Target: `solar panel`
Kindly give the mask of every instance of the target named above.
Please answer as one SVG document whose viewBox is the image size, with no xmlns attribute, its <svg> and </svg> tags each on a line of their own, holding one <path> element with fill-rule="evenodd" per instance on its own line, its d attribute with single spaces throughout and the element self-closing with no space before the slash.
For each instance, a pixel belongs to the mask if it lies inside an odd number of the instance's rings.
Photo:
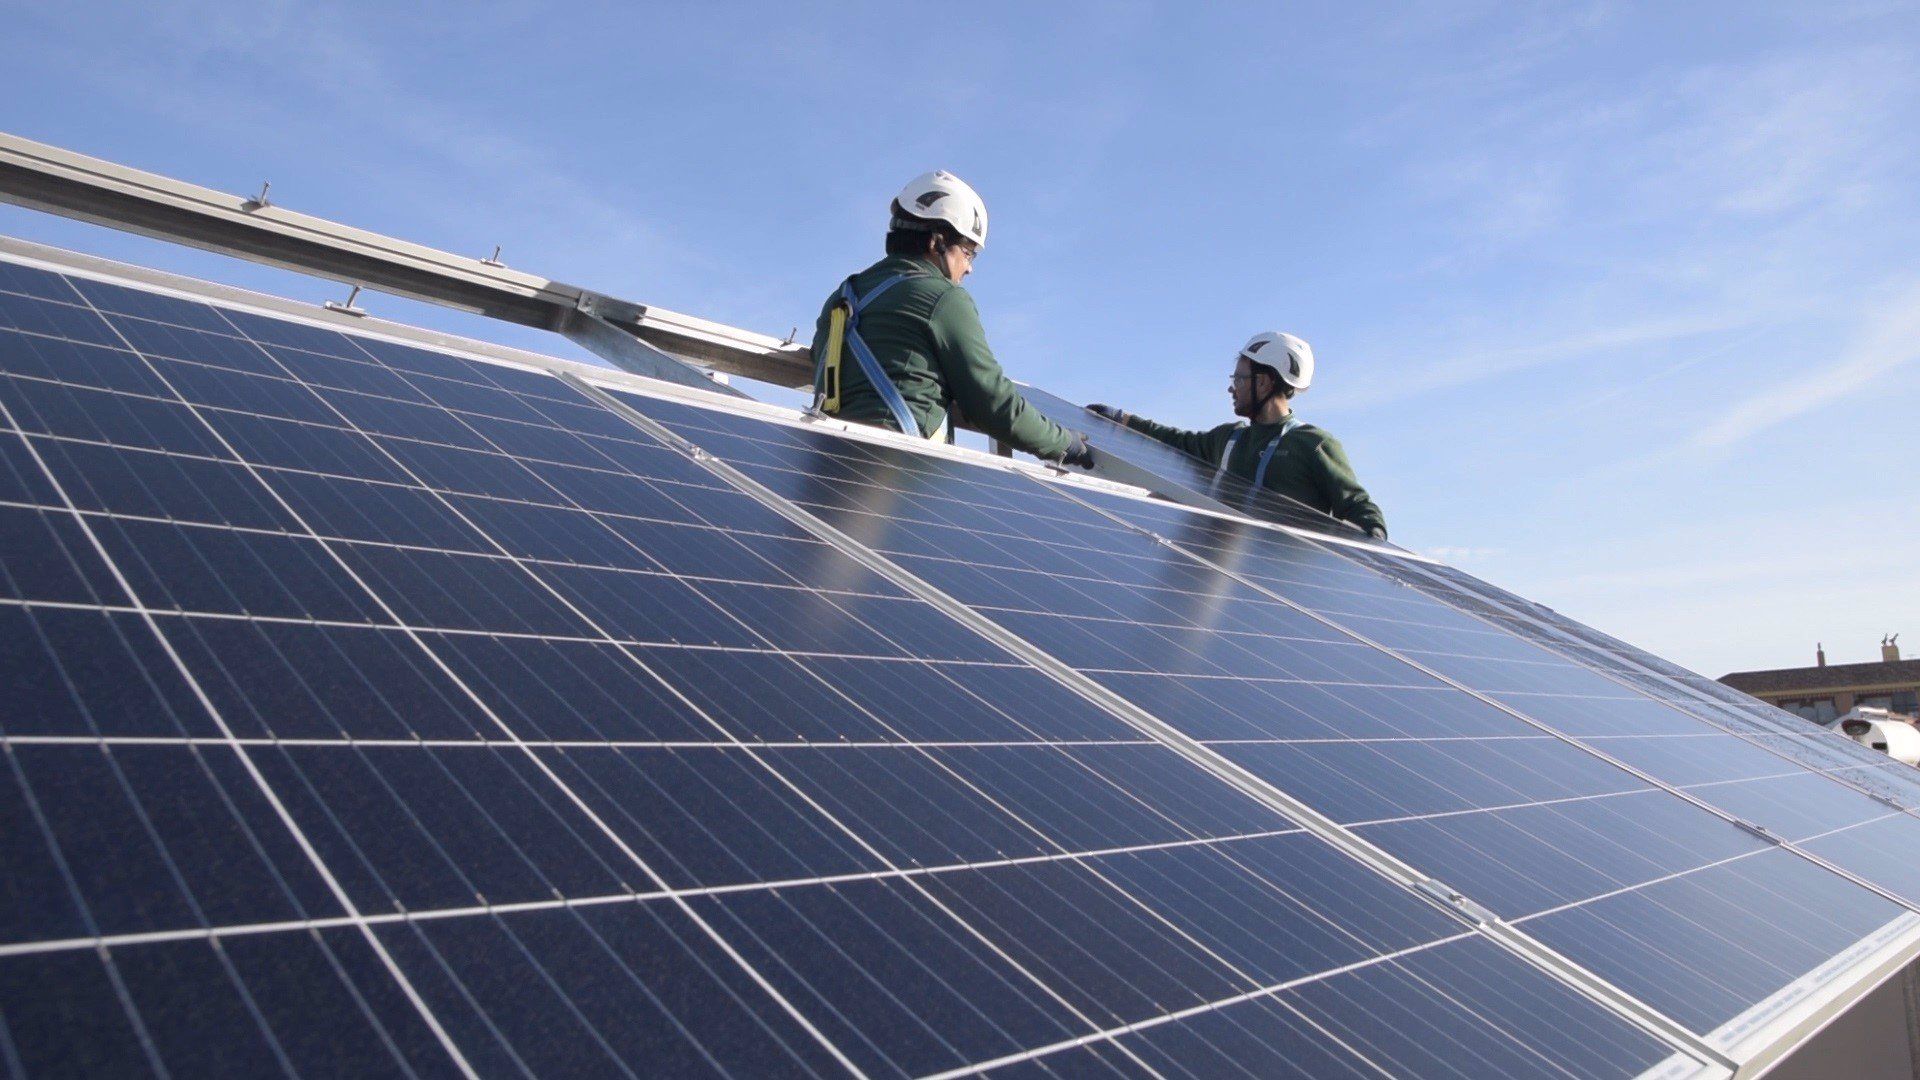
<svg viewBox="0 0 1920 1080">
<path fill-rule="evenodd" d="M 9 682 L 33 703 L 5 718 L 6 887 L 0 898 L 0 996 L 8 1060 L 19 1072 L 924 1074 L 1046 1062 L 1165 1073 L 1194 1054 L 1365 1072 L 1386 1061 L 1427 1072 L 1483 1059 L 1607 1076 L 1659 1064 L 1673 1049 L 1477 935 L 1469 924 L 1375 873 L 745 496 L 549 374 L 10 264 L 0 280 L 0 410 L 8 427 L 1 556 Z"/>
<path fill-rule="evenodd" d="M 632 397 L 629 401 L 899 561 L 906 567 L 1320 811 L 1707 1035 L 1905 914 L 1902 904 L 1832 874 L 1682 797 L 1727 777 L 1669 774 L 1645 718 L 1606 702 L 1590 716 L 1616 757 L 1647 745 L 1641 776 L 1591 751 L 1597 740 L 1565 737 L 1538 703 L 1590 691 L 1586 669 L 1548 665 L 1535 647 L 1471 621 L 1349 560 L 1288 533 L 1130 499 L 1049 490 L 1034 481 L 1006 490 L 900 452 L 875 466 L 840 457 L 824 436 L 779 456 L 750 420 Z M 1900 815 L 1878 806 L 1875 814 L 1826 823 L 1829 828 L 1885 827 Z M 1878 859 L 1878 877 L 1909 881 L 1892 854 Z M 830 486 L 806 480 L 837 469 L 845 479 Z M 1502 676 L 1533 695 L 1508 700 Z"/>
<path fill-rule="evenodd" d="M 954 1075 L 1083 1071 L 1160 1075 L 1684 1075 L 1723 1069 L 1830 980 L 1914 935 L 1907 877 L 1855 848 L 1906 820 L 1827 796 L 1860 794 L 1775 755 L 1707 770 L 1668 744 L 1732 737 L 1554 652 L 1297 534 L 802 421 L 793 413 L 494 358 L 0 260 L 0 667 L 18 704 L 1 719 L 0 1050 L 14 1072 Z M 1820 790 L 1758 833 L 1720 790 L 1778 791 Z"/>
</svg>

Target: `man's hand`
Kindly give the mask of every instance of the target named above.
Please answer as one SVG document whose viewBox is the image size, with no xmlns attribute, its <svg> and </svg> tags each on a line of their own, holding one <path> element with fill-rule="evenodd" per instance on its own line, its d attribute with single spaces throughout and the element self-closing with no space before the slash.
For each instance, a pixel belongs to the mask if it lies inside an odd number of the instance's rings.
<svg viewBox="0 0 1920 1080">
<path fill-rule="evenodd" d="M 1060 464 L 1089 469 L 1093 468 L 1096 460 L 1094 451 L 1084 435 L 1078 432 L 1069 432 L 1072 440 L 1070 444 L 1058 459 Z"/>
<path fill-rule="evenodd" d="M 1127 413 L 1113 406 L 1102 404 L 1091 404 L 1086 406 L 1086 410 L 1102 417 L 1115 423 L 1124 424 L 1128 417 Z"/>
<path fill-rule="evenodd" d="M 1380 526 L 1372 526 L 1367 531 L 1367 535 L 1372 539 L 1383 543 L 1387 541 L 1387 534 L 1384 528 Z"/>
</svg>

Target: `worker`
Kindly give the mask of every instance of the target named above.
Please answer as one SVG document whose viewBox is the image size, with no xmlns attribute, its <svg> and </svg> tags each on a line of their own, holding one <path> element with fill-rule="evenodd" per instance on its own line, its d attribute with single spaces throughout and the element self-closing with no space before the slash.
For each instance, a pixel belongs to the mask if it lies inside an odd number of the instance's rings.
<svg viewBox="0 0 1920 1080">
<path fill-rule="evenodd" d="M 1004 373 L 987 344 L 976 306 L 960 283 L 972 270 L 987 236 L 987 211 L 976 191 L 951 173 L 937 170 L 913 179 L 892 203 L 884 259 L 847 279 L 822 308 L 814 338 L 816 409 L 838 418 L 949 441 L 956 412 L 970 427 L 1011 448 L 1068 465 L 1092 468 L 1094 455 L 1084 435 L 1063 429 L 1028 403 Z"/>
<path fill-rule="evenodd" d="M 1238 354 L 1229 390 L 1235 414 L 1246 419 L 1204 431 L 1185 431 L 1162 425 L 1101 403 L 1088 406 L 1089 411 L 1138 431 L 1214 465 L 1217 473 L 1226 472 L 1343 520 L 1378 540 L 1387 539 L 1383 514 L 1357 480 L 1341 444 L 1331 435 L 1298 419 L 1292 412 L 1292 397 L 1311 386 L 1315 361 L 1307 342 L 1290 334 L 1275 331 L 1256 334 Z"/>
</svg>

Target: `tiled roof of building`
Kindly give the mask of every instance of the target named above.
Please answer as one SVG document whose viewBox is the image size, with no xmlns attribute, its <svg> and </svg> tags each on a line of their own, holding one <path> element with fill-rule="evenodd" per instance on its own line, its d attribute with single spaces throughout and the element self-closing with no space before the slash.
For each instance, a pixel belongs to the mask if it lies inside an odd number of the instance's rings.
<svg viewBox="0 0 1920 1080">
<path fill-rule="evenodd" d="M 1904 684 L 1920 684 L 1920 658 L 1900 660 L 1728 673 L 1718 681 L 1749 694 L 1765 694 Z"/>
</svg>

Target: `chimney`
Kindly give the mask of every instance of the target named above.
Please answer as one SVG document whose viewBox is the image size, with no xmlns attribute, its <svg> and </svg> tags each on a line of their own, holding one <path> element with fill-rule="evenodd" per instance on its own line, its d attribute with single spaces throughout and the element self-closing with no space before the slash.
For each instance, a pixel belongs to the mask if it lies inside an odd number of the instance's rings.
<svg viewBox="0 0 1920 1080">
<path fill-rule="evenodd" d="M 1826 657 L 1824 651 L 1823 643 L 1817 643 L 1816 648 L 1816 667 L 1826 667 Z"/>
<path fill-rule="evenodd" d="M 1883 638 L 1881 645 L 1881 656 L 1883 662 L 1896 662 L 1900 660 L 1900 653 L 1897 643 L 1899 634 L 1892 634 Z"/>
</svg>

